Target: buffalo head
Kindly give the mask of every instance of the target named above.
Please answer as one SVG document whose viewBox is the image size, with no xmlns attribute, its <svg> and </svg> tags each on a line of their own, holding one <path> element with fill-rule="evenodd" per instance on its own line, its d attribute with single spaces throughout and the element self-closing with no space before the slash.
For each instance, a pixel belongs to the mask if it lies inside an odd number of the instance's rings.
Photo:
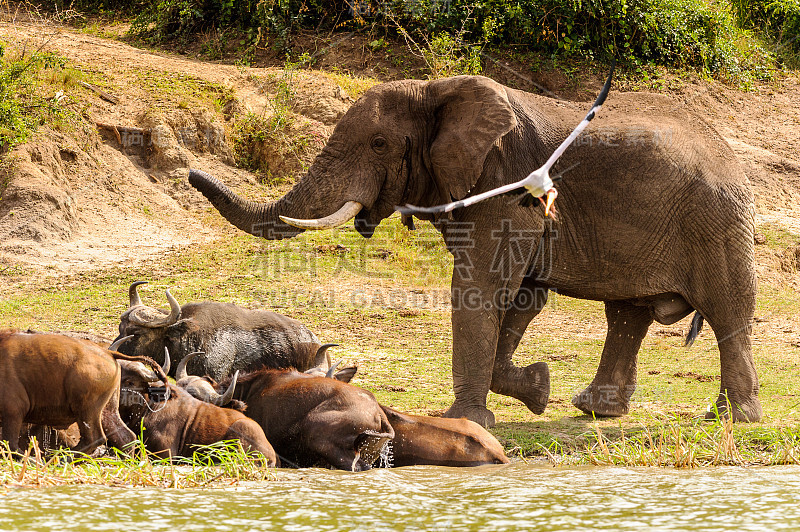
<svg viewBox="0 0 800 532">
<path fill-rule="evenodd" d="M 166 290 L 166 296 L 170 306 L 169 312 L 143 305 L 137 287 L 147 282 L 140 281 L 132 283 L 129 289 L 130 307 L 121 315 L 118 340 L 124 337 L 131 337 L 124 347 L 124 353 L 149 356 L 156 358 L 167 347 L 165 339 L 167 331 L 181 322 L 182 310 L 180 305 L 170 293 Z"/>
<path fill-rule="evenodd" d="M 183 358 L 178 365 L 176 371 L 176 384 L 188 392 L 189 394 L 202 401 L 224 407 L 227 406 L 241 411 L 245 411 L 246 405 L 240 401 L 233 400 L 233 396 L 239 373 L 238 369 L 234 374 L 228 387 L 225 392 L 221 394 L 216 391 L 215 387 L 216 383 L 209 378 L 189 375 L 186 369 L 187 363 L 195 357 L 204 354 L 203 352 L 194 352 Z"/>
</svg>

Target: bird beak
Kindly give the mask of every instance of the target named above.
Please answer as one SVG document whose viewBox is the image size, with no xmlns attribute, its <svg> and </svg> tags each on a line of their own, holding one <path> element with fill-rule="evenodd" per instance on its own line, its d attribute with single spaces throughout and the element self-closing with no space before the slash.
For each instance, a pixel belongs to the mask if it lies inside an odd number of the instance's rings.
<svg viewBox="0 0 800 532">
<path fill-rule="evenodd" d="M 558 195 L 556 188 L 552 188 L 546 193 L 545 210 L 545 217 L 548 217 L 553 206 L 554 202 Z"/>
</svg>

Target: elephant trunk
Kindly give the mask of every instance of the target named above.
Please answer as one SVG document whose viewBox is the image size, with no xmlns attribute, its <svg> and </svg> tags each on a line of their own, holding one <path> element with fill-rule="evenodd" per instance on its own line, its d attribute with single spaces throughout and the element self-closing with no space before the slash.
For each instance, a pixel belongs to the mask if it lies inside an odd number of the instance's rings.
<svg viewBox="0 0 800 532">
<path fill-rule="evenodd" d="M 243 199 L 237 195 L 213 176 L 199 170 L 191 169 L 189 173 L 189 181 L 191 185 L 202 193 L 222 215 L 227 220 L 236 227 L 250 234 L 272 240 L 290 238 L 302 233 L 303 229 L 293 227 L 280 220 L 279 216 L 284 215 L 302 218 L 308 217 L 308 211 L 300 204 L 291 201 L 291 197 L 303 196 L 295 190 L 302 185 L 304 179 L 288 194 L 279 200 L 269 203 L 259 203 Z M 287 208 L 290 204 L 294 208 Z"/>
</svg>

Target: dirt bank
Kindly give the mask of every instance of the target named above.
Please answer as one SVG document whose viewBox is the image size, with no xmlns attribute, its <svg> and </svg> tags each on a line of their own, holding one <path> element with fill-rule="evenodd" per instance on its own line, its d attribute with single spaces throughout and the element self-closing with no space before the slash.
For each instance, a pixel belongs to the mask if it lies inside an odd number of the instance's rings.
<svg viewBox="0 0 800 532">
<path fill-rule="evenodd" d="M 231 229 L 208 211 L 208 203 L 185 182 L 189 166 L 206 169 L 253 197 L 266 198 L 280 193 L 287 185 L 260 187 L 254 174 L 235 167 L 231 135 L 236 119 L 248 113 L 268 118 L 281 110 L 274 108 L 278 91 L 289 86 L 291 115 L 300 119 L 297 132 L 312 139 L 300 154 L 262 145 L 268 166 L 297 174 L 308 164 L 354 98 L 323 71 L 297 71 L 289 80 L 281 69 L 232 66 L 134 48 L 126 44 L 53 25 L 0 23 L 0 39 L 14 45 L 48 49 L 64 57 L 94 86 L 118 98 L 113 104 L 99 93 L 79 85 L 67 88 L 67 105 L 79 111 L 83 121 L 78 131 L 41 129 L 34 138 L 5 156 L 5 179 L 8 183 L 0 201 L 0 264 L 20 264 L 44 271 L 91 269 L 156 257 L 171 249 L 212 241 Z M 800 158 L 796 149 L 800 138 L 800 83 L 797 76 L 783 75 L 746 93 L 712 82 L 693 80 L 667 84 L 677 106 L 686 106 L 704 116 L 724 135 L 744 165 L 757 195 L 758 224 L 800 234 Z M 566 95 L 563 79 L 556 76 L 530 76 L 525 66 L 490 63 L 488 74 L 522 89 L 537 90 L 533 83 Z M 762 254 L 761 274 L 774 276 L 786 262 L 785 249 Z M 588 77 L 584 89 L 567 95 L 582 101 L 591 95 L 598 80 Z M 352 61 L 353 51 L 341 45 L 326 56 L 327 65 L 341 52 L 343 62 Z"/>
</svg>

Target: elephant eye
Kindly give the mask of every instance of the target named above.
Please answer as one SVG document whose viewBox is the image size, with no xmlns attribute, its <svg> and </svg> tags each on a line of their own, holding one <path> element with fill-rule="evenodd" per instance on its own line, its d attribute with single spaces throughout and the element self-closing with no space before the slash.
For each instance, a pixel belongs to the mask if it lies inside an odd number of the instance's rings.
<svg viewBox="0 0 800 532">
<path fill-rule="evenodd" d="M 380 136 L 378 136 L 372 139 L 371 146 L 376 153 L 381 154 L 385 152 L 387 148 L 387 143 L 386 139 Z"/>
</svg>

